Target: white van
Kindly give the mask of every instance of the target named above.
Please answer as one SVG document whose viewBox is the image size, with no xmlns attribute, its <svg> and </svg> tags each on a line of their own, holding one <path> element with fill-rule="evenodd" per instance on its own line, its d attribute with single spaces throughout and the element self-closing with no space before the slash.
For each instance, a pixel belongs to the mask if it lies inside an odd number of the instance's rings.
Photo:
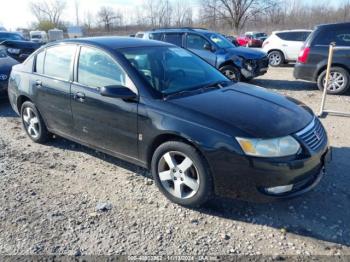
<svg viewBox="0 0 350 262">
<path fill-rule="evenodd" d="M 48 41 L 48 37 L 46 32 L 44 31 L 31 31 L 30 34 L 30 39 L 32 42 L 41 43 L 47 43 Z"/>
</svg>

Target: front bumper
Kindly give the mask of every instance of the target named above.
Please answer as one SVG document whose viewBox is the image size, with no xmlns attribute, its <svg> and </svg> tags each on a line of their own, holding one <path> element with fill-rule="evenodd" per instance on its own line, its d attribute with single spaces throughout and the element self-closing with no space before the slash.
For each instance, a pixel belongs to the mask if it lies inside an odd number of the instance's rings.
<svg viewBox="0 0 350 262">
<path fill-rule="evenodd" d="M 209 162 L 214 161 L 216 162 L 215 166 L 211 165 L 214 176 L 215 189 L 215 193 L 219 196 L 223 197 L 236 198 L 248 201 L 257 202 L 269 202 L 278 199 L 296 197 L 309 191 L 315 187 L 321 180 L 325 172 L 325 166 L 331 157 L 331 150 L 327 145 L 321 150 L 310 157 L 304 159 L 290 160 L 286 159 L 282 160 L 255 158 L 233 155 L 226 157 L 220 161 L 217 157 L 210 158 Z M 290 191 L 280 194 L 269 194 L 266 189 L 276 187 L 285 186 L 288 185 L 294 185 Z"/>
<path fill-rule="evenodd" d="M 249 80 L 262 75 L 266 74 L 268 70 L 269 65 L 269 61 L 267 57 L 262 58 L 257 60 L 249 60 L 250 66 L 248 67 L 247 65 L 243 64 L 243 66 L 241 69 L 241 73 L 244 77 L 245 79 Z"/>
<path fill-rule="evenodd" d="M 9 81 L 0 81 L 0 96 L 1 98 L 7 96 L 8 82 Z"/>
</svg>

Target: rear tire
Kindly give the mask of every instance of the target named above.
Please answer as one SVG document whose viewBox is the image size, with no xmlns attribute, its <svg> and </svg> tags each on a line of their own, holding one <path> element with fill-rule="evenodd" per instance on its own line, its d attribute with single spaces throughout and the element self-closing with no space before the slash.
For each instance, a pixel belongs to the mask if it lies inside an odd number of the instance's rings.
<svg viewBox="0 0 350 262">
<path fill-rule="evenodd" d="M 219 69 L 222 74 L 223 74 L 232 81 L 241 81 L 242 77 L 239 69 L 236 67 L 232 65 L 227 65 L 225 66 L 224 66 Z"/>
<path fill-rule="evenodd" d="M 273 51 L 268 54 L 269 61 L 269 65 L 273 67 L 278 67 L 285 63 L 285 59 L 283 53 L 279 51 Z"/>
<path fill-rule="evenodd" d="M 329 94 L 340 95 L 345 93 L 349 90 L 350 84 L 349 80 L 350 80 L 349 72 L 343 68 L 339 67 L 332 67 L 331 70 L 331 80 L 329 88 L 327 89 L 327 93 Z M 318 88 L 322 91 L 323 91 L 325 83 L 326 74 L 326 70 L 323 70 L 318 77 L 317 82 Z"/>
<path fill-rule="evenodd" d="M 49 133 L 45 124 L 39 112 L 36 107 L 32 102 L 28 101 L 27 101 L 22 104 L 21 109 L 21 116 L 23 128 L 24 128 L 27 134 L 31 140 L 37 143 L 42 143 L 46 142 L 49 138 Z"/>
<path fill-rule="evenodd" d="M 213 190 L 212 191 L 213 186 L 212 177 L 204 159 L 193 147 L 185 143 L 177 141 L 170 141 L 161 145 L 156 149 L 152 158 L 151 167 L 153 177 L 158 188 L 169 200 L 180 205 L 193 208 L 199 207 L 203 205 L 211 199 Z"/>
</svg>

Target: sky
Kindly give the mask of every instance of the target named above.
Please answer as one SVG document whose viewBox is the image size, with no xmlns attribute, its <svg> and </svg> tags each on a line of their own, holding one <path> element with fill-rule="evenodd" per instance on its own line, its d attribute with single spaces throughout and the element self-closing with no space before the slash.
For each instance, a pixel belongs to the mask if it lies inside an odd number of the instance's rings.
<svg viewBox="0 0 350 262">
<path fill-rule="evenodd" d="M 29 4 L 30 0 L 1 0 L 2 4 L 0 10 L 0 26 L 4 26 L 8 30 L 14 30 L 19 27 L 24 28 L 29 27 L 32 22 L 36 21 L 35 17 L 31 13 L 29 8 Z M 101 6 L 110 6 L 121 11 L 124 15 L 124 18 L 128 19 L 125 14 L 132 14 L 136 7 L 141 7 L 146 0 L 77 0 L 80 4 L 79 12 L 79 16 L 82 18 L 88 11 L 95 15 Z M 75 22 L 75 0 L 67 0 L 67 8 L 62 18 L 65 21 Z M 196 8 L 200 4 L 200 0 L 184 0 L 189 2 Z M 345 0 L 330 0 L 334 3 L 338 3 Z M 316 2 L 313 0 L 300 0 L 309 3 Z M 283 0 L 286 1 L 292 1 L 290 0 Z"/>
</svg>

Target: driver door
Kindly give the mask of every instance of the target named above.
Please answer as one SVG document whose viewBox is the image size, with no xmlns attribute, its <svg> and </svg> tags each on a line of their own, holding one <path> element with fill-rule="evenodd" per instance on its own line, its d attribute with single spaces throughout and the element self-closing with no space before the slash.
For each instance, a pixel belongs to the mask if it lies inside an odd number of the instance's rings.
<svg viewBox="0 0 350 262">
<path fill-rule="evenodd" d="M 112 85 L 121 85 L 129 88 L 136 94 L 137 90 L 125 72 L 115 59 L 105 52 L 96 48 L 82 46 L 80 50 L 79 57 L 76 67 L 76 77 L 71 89 L 71 101 L 74 124 L 74 128 L 75 136 L 88 144 L 114 153 L 133 158 L 137 158 L 138 154 L 137 145 L 137 123 L 138 103 L 134 101 L 125 101 L 122 99 L 101 96 L 99 89 L 100 87 Z"/>
<path fill-rule="evenodd" d="M 214 66 L 216 66 L 216 54 L 213 52 L 205 49 L 205 45 L 213 46 L 209 43 L 210 42 L 201 36 L 196 34 L 187 34 L 186 37 L 186 45 L 187 49 L 196 54 L 205 60 L 209 63 Z"/>
</svg>

